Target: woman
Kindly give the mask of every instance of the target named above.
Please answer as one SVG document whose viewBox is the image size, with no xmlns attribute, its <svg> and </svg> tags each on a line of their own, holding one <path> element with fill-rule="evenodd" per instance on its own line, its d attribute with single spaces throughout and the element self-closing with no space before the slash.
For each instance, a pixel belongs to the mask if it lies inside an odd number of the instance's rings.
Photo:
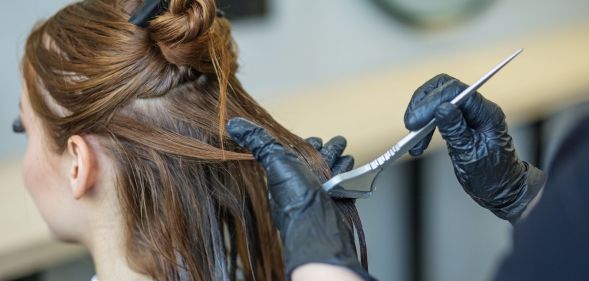
<svg viewBox="0 0 589 281">
<path fill-rule="evenodd" d="M 272 221 L 264 172 L 251 155 L 231 141 L 223 128 L 228 117 L 241 116 L 262 125 L 286 147 L 290 147 L 321 181 L 331 176 L 329 168 L 312 146 L 283 128 L 247 94 L 236 77 L 237 58 L 228 20 L 217 14 L 214 0 L 173 0 L 143 28 L 127 22 L 143 1 L 137 0 L 88 0 L 69 5 L 34 28 L 28 39 L 22 64 L 25 84 L 21 100 L 21 117 L 15 124 L 15 132 L 27 132 L 28 144 L 22 170 L 25 184 L 52 232 L 58 239 L 82 244 L 88 248 L 95 262 L 98 279 L 103 280 L 281 280 L 301 264 L 283 264 L 281 241 Z M 341 242 L 350 254 L 350 242 Z M 302 263 L 322 260 L 300 259 Z"/>
</svg>

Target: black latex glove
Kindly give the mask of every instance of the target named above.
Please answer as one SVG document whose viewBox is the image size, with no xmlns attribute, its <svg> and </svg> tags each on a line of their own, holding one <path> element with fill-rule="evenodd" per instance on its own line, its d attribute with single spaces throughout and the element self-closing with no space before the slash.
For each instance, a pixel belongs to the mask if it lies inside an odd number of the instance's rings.
<svg viewBox="0 0 589 281">
<path fill-rule="evenodd" d="M 286 149 L 262 128 L 242 118 L 233 118 L 228 122 L 227 131 L 236 143 L 252 152 L 254 156 L 265 169 L 268 179 L 268 188 L 273 202 L 272 207 L 272 214 L 274 222 L 281 235 L 288 281 L 293 270 L 299 266 L 310 263 L 322 263 L 343 266 L 355 272 L 365 280 L 372 280 L 368 274 L 361 266 L 357 258 L 353 242 L 350 238 L 351 233 L 343 217 L 328 195 L 322 189 L 319 181 L 310 169 L 297 158 L 293 153 Z"/>
<path fill-rule="evenodd" d="M 416 130 L 427 124 L 434 116 L 437 120 L 437 126 L 442 136 L 446 141 L 456 176 L 466 192 L 479 204 L 493 212 L 497 216 L 513 223 L 519 218 L 529 203 L 537 194 L 544 184 L 545 176 L 543 172 L 518 158 L 510 136 L 502 109 L 496 104 L 486 99 L 477 92 L 458 107 L 449 102 L 468 86 L 447 74 L 440 74 L 427 82 L 415 91 L 404 117 L 406 129 Z M 431 139 L 431 135 L 416 145 L 409 153 L 414 156 L 420 155 L 427 147 Z"/>
<path fill-rule="evenodd" d="M 309 144 L 319 152 L 326 163 L 331 170 L 333 176 L 337 175 L 341 173 L 349 171 L 353 168 L 354 164 L 354 158 L 349 155 L 342 156 L 343 153 L 347 145 L 347 142 L 345 138 L 341 136 L 336 136 L 330 140 L 324 145 L 321 138 L 316 137 L 312 137 L 305 139 Z"/>
</svg>

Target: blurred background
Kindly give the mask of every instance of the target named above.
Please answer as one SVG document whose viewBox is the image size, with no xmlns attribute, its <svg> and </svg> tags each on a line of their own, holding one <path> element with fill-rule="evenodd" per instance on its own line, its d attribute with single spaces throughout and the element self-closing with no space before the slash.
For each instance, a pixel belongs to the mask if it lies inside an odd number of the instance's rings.
<svg viewBox="0 0 589 281">
<path fill-rule="evenodd" d="M 233 21 L 235 38 L 240 48 L 240 79 L 251 94 L 289 128 L 303 137 L 314 135 L 325 139 L 338 134 L 347 136 L 350 152 L 361 165 L 384 151 L 406 132 L 402 124 L 404 110 L 414 89 L 438 73 L 448 73 L 468 83 L 472 82 L 505 57 L 520 47 L 525 48 L 525 52 L 479 91 L 504 108 L 521 158 L 545 169 L 549 167 L 553 152 L 562 137 L 580 116 L 588 112 L 589 88 L 589 1 L 582 0 L 277 0 L 219 0 L 219 5 Z M 381 280 L 429 281 L 434 280 L 491 280 L 501 258 L 510 250 L 511 226 L 475 204 L 462 190 L 455 178 L 444 147 L 436 135 L 429 153 L 417 159 L 406 159 L 388 169 L 380 179 L 374 197 L 358 202 L 367 237 L 371 272 Z M 20 177 L 20 160 L 24 152 L 26 138 L 11 133 L 11 123 L 18 113 L 18 100 L 22 83 L 19 67 L 24 41 L 35 22 L 50 16 L 70 1 L 19 0 L 3 3 L 0 55 L 0 128 L 0 220 L 0 280 L 89 280 L 94 273 L 92 262 L 84 249 L 53 241 L 23 187 Z"/>
</svg>

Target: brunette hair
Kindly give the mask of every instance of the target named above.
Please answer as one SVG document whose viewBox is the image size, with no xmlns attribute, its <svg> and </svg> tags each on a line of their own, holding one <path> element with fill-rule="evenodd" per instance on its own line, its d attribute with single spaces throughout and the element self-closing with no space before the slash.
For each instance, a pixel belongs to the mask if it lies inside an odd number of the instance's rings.
<svg viewBox="0 0 589 281">
<path fill-rule="evenodd" d="M 322 181 L 330 176 L 330 171 L 317 152 L 303 140 L 285 129 L 248 95 L 236 77 L 238 67 L 236 47 L 232 39 L 228 20 L 216 16 L 215 0 L 170 0 L 168 10 L 151 21 L 145 30 L 129 23 L 130 14 L 143 2 L 138 0 L 85 0 L 68 6 L 34 28 L 27 41 L 23 64 L 24 77 L 34 112 L 41 117 L 46 133 L 53 141 L 53 151 L 62 154 L 71 135 L 97 135 L 115 163 L 117 190 L 125 226 L 127 260 L 134 269 L 157 280 L 236 280 L 238 267 L 246 280 L 283 280 L 284 272 L 280 241 L 271 219 L 264 172 L 250 154 L 243 151 L 223 131 L 228 117 L 240 116 L 256 122 L 270 131 L 282 144 L 296 152 L 315 172 Z"/>
</svg>

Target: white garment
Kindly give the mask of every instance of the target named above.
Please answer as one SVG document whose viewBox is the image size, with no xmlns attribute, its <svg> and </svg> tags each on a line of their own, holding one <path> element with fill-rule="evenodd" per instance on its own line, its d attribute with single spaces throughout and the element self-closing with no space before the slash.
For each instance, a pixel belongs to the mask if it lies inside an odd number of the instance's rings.
<svg viewBox="0 0 589 281">
<path fill-rule="evenodd" d="M 96 275 L 94 275 L 91 279 L 90 281 L 99 281 Z"/>
</svg>

